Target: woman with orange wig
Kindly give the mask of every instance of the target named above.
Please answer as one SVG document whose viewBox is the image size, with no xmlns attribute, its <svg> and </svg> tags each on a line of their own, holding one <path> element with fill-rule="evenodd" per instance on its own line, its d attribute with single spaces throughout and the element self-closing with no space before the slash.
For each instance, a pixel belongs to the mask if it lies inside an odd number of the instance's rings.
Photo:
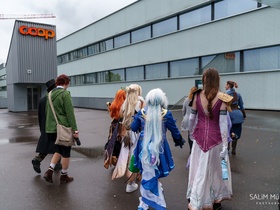
<svg viewBox="0 0 280 210">
<path fill-rule="evenodd" d="M 108 111 L 112 119 L 109 131 L 108 141 L 105 146 L 105 154 L 104 167 L 108 169 L 108 167 L 112 165 L 116 165 L 117 159 L 119 155 L 121 147 L 122 134 L 121 133 L 121 127 L 120 123 L 122 120 L 120 113 L 121 108 L 126 98 L 126 93 L 123 89 L 119 89 L 121 90 L 118 90 L 112 103 L 108 102 L 107 103 Z"/>
</svg>

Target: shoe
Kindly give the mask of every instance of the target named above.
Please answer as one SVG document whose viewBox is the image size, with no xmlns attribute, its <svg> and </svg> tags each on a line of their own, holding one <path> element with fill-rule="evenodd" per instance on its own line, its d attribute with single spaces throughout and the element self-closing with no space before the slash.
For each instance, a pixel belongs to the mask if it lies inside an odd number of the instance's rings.
<svg viewBox="0 0 280 210">
<path fill-rule="evenodd" d="M 41 173 L 40 165 L 40 161 L 38 159 L 34 158 L 32 161 L 33 169 L 36 171 L 34 172 Z"/>
<path fill-rule="evenodd" d="M 44 177 L 45 180 L 50 183 L 53 183 L 52 177 L 53 173 L 53 170 L 50 166 L 49 169 L 45 172 Z"/>
<path fill-rule="evenodd" d="M 134 182 L 131 183 L 133 184 L 127 184 L 126 187 L 126 192 L 129 193 L 133 192 L 138 189 L 138 184 L 137 184 Z"/>
<path fill-rule="evenodd" d="M 61 163 L 57 163 L 54 168 L 54 171 L 57 172 L 62 169 L 62 164 Z"/>
<path fill-rule="evenodd" d="M 60 182 L 61 184 L 64 183 L 68 183 L 73 181 L 75 179 L 72 177 L 70 177 L 66 174 L 61 174 L 60 178 Z"/>
<path fill-rule="evenodd" d="M 139 205 L 137 210 L 149 210 L 149 206 L 142 201 L 142 197 L 139 197 Z"/>
<path fill-rule="evenodd" d="M 213 210 L 221 210 L 222 208 L 221 203 L 214 203 L 213 206 Z"/>
</svg>

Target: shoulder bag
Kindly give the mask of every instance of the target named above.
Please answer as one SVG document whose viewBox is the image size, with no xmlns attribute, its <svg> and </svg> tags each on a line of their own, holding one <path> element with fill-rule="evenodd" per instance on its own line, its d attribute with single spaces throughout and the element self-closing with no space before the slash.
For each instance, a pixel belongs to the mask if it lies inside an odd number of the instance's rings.
<svg viewBox="0 0 280 210">
<path fill-rule="evenodd" d="M 75 142 L 73 136 L 73 132 L 71 127 L 66 127 L 58 123 L 57 117 L 55 112 L 51 98 L 51 95 L 52 91 L 50 91 L 48 96 L 50 105 L 55 119 L 57 124 L 57 137 L 55 143 L 57 145 L 65 146 L 67 147 L 75 145 Z"/>
</svg>

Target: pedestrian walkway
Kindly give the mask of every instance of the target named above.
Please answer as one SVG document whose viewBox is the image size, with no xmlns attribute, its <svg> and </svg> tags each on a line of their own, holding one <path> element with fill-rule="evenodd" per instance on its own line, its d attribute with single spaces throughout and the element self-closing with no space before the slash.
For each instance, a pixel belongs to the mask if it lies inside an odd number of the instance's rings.
<svg viewBox="0 0 280 210">
<path fill-rule="evenodd" d="M 31 161 L 35 154 L 36 145 L 39 135 L 36 112 L 12 113 L 0 108 L 0 130 L 1 134 L 0 141 L 0 190 L 0 210 L 9 210 L 26 209 L 31 210 L 44 209 L 64 209 L 75 210 L 80 209 L 109 210 L 113 209 L 120 210 L 130 210 L 137 209 L 139 190 L 130 194 L 125 193 L 125 178 L 111 181 L 112 169 L 104 169 L 103 164 L 103 147 L 107 139 L 110 121 L 107 111 L 76 108 L 75 109 L 82 145 L 73 147 L 69 173 L 74 178 L 74 182 L 64 185 L 59 185 L 59 174 L 54 174 L 54 184 L 47 183 L 43 178 L 43 173 L 48 167 L 51 157 L 49 155 L 41 164 L 42 174 L 38 174 L 32 169 Z M 223 210 L 235 210 L 278 209 L 277 203 L 280 190 L 280 155 L 279 151 L 280 145 L 280 112 L 268 111 L 254 111 L 248 110 L 247 119 L 244 123 L 242 137 L 238 143 L 236 156 L 230 156 L 232 170 L 233 196 L 232 201 L 223 202 Z M 185 168 L 190 149 L 186 143 L 183 149 L 174 147 L 170 134 L 168 135 L 175 164 L 175 168 L 168 177 L 162 180 L 168 209 L 173 210 L 180 210 L 187 209 L 187 204 L 185 196 L 188 180 L 188 173 Z M 179 126 L 182 119 L 181 110 L 173 110 L 172 112 Z M 183 137 L 187 140 L 187 132 L 182 132 Z"/>
</svg>

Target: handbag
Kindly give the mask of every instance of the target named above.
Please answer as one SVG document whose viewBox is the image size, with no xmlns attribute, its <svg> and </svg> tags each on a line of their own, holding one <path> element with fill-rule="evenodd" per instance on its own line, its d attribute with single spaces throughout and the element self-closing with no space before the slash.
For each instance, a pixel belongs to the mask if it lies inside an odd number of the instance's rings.
<svg viewBox="0 0 280 210">
<path fill-rule="evenodd" d="M 57 145 L 65 146 L 67 147 L 75 145 L 75 142 L 73 136 L 73 132 L 71 127 L 67 127 L 58 123 L 57 117 L 55 112 L 51 98 L 51 95 L 52 91 L 50 91 L 48 96 L 50 105 L 55 119 L 57 124 L 57 137 L 55 143 Z"/>
</svg>

